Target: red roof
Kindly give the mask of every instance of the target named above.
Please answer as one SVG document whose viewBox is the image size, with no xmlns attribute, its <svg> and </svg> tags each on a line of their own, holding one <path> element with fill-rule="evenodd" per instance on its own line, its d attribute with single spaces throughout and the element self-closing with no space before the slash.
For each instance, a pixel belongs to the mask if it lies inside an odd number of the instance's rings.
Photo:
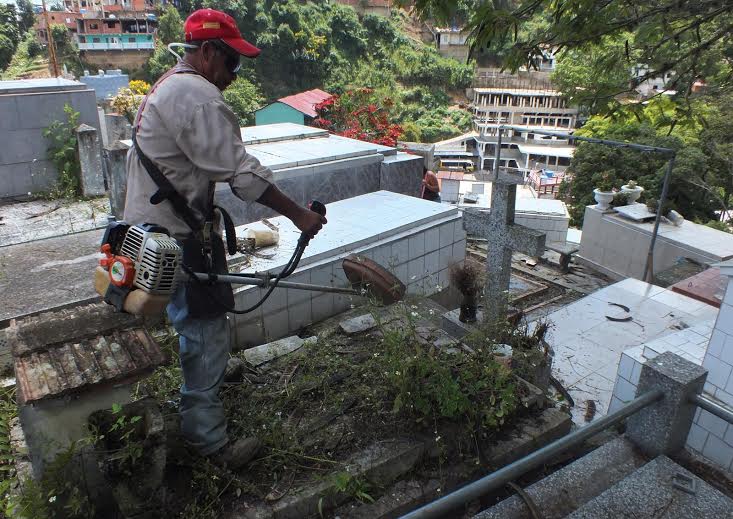
<svg viewBox="0 0 733 519">
<path fill-rule="evenodd" d="M 310 117 L 316 117 L 315 106 L 333 96 L 332 95 L 319 89 L 315 89 L 303 92 L 282 98 L 278 99 L 278 101 L 285 104 Z"/>
</svg>

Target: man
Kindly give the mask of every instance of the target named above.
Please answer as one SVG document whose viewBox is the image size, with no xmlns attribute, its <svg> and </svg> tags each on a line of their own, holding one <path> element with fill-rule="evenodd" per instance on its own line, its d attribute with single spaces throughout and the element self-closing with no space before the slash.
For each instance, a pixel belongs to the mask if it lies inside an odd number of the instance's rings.
<svg viewBox="0 0 733 519">
<path fill-rule="evenodd" d="M 436 174 L 432 171 L 424 167 L 424 174 L 422 184 L 422 198 L 428 200 L 441 203 L 439 182 Z"/>
<path fill-rule="evenodd" d="M 153 223 L 163 226 L 184 246 L 184 263 L 191 250 L 187 244 L 194 243 L 193 249 L 205 265 L 206 251 L 215 251 L 221 240 L 212 204 L 215 182 L 228 182 L 235 195 L 246 201 L 256 201 L 287 217 L 303 232 L 312 238 L 327 220 L 292 201 L 273 185 L 271 171 L 245 151 L 237 118 L 224 102 L 221 92 L 233 82 L 240 65 L 240 54 L 253 59 L 261 51 L 242 38 L 233 18 L 219 11 L 204 9 L 192 13 L 184 23 L 186 55 L 156 83 L 140 107 L 134 127 L 134 144 L 127 156 L 127 192 L 124 220 L 131 224 Z M 226 313 L 219 301 L 198 300 L 191 296 L 201 289 L 194 280 L 180 284 L 168 307 L 169 318 L 179 334 L 180 356 L 184 382 L 181 388 L 181 424 L 183 437 L 203 455 L 234 470 L 247 463 L 259 450 L 260 442 L 252 437 L 231 441 L 227 436 L 225 412 L 218 395 L 230 351 L 229 336 Z"/>
</svg>

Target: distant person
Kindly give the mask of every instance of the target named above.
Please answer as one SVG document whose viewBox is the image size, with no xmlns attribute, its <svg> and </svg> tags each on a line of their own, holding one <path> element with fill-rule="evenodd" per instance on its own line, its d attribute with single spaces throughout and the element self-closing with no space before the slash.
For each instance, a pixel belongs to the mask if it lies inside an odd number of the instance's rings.
<svg viewBox="0 0 733 519">
<path fill-rule="evenodd" d="M 439 184 L 437 175 L 430 170 L 424 167 L 424 174 L 422 184 L 422 191 L 421 198 L 424 199 L 440 203 L 441 201 Z"/>
</svg>

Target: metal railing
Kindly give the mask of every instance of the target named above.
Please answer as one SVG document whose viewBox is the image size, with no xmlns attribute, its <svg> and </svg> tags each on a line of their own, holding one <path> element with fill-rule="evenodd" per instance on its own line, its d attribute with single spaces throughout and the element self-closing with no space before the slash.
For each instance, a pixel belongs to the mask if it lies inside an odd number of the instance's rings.
<svg viewBox="0 0 733 519">
<path fill-rule="evenodd" d="M 690 397 L 690 401 L 705 410 L 729 423 L 733 424 L 733 411 L 729 408 L 721 405 L 709 399 L 701 394 L 697 394 Z"/>
<path fill-rule="evenodd" d="M 150 41 L 151 42 L 119 42 L 111 43 L 113 42 L 78 43 L 79 50 L 150 50 L 154 49 L 154 42 Z"/>
<path fill-rule="evenodd" d="M 542 465 L 557 455 L 571 448 L 580 444 L 592 436 L 617 424 L 641 410 L 664 397 L 662 389 L 654 389 L 631 401 L 616 411 L 598 419 L 587 426 L 581 428 L 510 464 L 439 499 L 403 516 L 402 519 L 427 519 L 445 517 L 449 517 L 449 513 L 466 504 L 502 487 L 526 473 Z"/>
</svg>

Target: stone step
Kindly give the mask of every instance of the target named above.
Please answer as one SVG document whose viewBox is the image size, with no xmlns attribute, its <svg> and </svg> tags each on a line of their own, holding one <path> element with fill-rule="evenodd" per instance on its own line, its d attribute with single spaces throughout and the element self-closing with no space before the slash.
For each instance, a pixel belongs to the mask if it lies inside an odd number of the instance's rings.
<svg viewBox="0 0 733 519">
<path fill-rule="evenodd" d="M 623 479 L 645 463 L 646 459 L 634 449 L 628 441 L 620 437 L 608 442 L 579 459 L 524 489 L 542 512 L 543 519 L 563 518 Z M 490 508 L 479 513 L 472 519 L 522 519 L 531 517 L 530 511 L 524 501 L 517 495 L 513 495 Z"/>
<path fill-rule="evenodd" d="M 620 517 L 657 518 L 680 518 L 713 519 L 733 518 L 733 500 L 723 494 L 665 456 L 659 456 L 604 492 L 588 502 L 567 517 L 574 519 L 615 519 Z"/>
</svg>

